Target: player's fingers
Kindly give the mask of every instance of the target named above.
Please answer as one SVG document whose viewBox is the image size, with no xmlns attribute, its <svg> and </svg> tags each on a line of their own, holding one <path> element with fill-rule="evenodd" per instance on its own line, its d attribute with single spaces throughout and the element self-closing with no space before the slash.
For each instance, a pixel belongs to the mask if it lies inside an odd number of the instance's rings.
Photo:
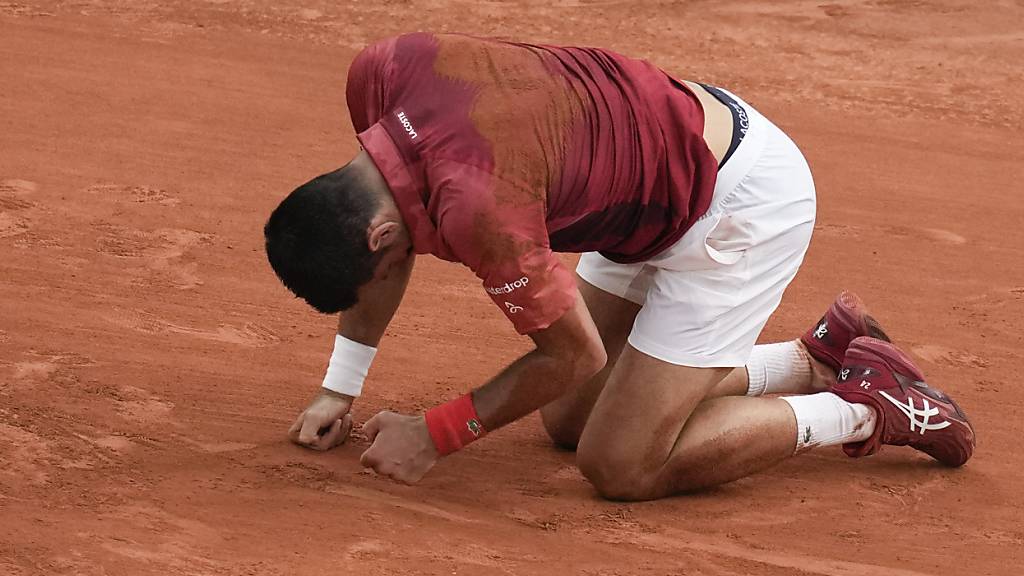
<svg viewBox="0 0 1024 576">
<path fill-rule="evenodd" d="M 298 438 L 298 443 L 312 447 L 318 438 L 317 434 L 320 428 L 319 423 L 311 417 L 307 417 L 303 419 Z"/>
<path fill-rule="evenodd" d="M 383 461 L 376 463 L 373 469 L 377 475 L 393 480 L 398 472 L 393 465 Z"/>
<path fill-rule="evenodd" d="M 308 447 L 320 451 L 325 451 L 330 449 L 334 446 L 333 442 L 338 434 L 341 424 L 341 420 L 335 420 L 331 425 L 321 427 L 317 431 L 317 435 L 314 440 Z"/>
<path fill-rule="evenodd" d="M 372 445 L 362 453 L 360 457 L 360 464 L 365 468 L 371 468 L 377 471 L 377 466 L 379 462 L 374 451 L 374 447 Z"/>
<path fill-rule="evenodd" d="M 408 485 L 412 485 L 418 483 L 425 475 L 426 471 L 420 472 L 410 472 L 406 470 L 398 470 L 392 477 L 392 479 Z"/>
<path fill-rule="evenodd" d="M 293 441 L 297 441 L 299 432 L 300 431 L 304 415 L 300 414 L 291 426 L 288 431 L 288 437 Z"/>
<path fill-rule="evenodd" d="M 381 419 L 386 412 L 382 411 L 369 419 L 363 426 L 362 431 L 368 440 L 372 443 L 380 430 Z"/>
<path fill-rule="evenodd" d="M 338 435 L 335 446 L 345 443 L 349 439 L 353 426 L 353 417 L 349 414 L 347 414 L 342 417 Z"/>
<path fill-rule="evenodd" d="M 347 415 L 342 419 L 337 420 L 330 426 L 329 430 L 318 439 L 315 447 L 319 450 L 329 450 L 345 442 L 352 427 L 351 418 Z"/>
</svg>

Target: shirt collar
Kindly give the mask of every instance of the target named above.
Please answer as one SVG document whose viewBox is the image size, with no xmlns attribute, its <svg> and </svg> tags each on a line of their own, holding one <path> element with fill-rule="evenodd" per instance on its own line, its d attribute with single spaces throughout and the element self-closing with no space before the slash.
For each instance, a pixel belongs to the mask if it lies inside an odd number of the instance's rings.
<svg viewBox="0 0 1024 576">
<path fill-rule="evenodd" d="M 435 253 L 438 242 L 436 226 L 428 215 L 424 202 L 426 187 L 422 171 L 422 164 L 414 150 L 401 151 L 382 123 L 377 123 L 358 135 L 357 138 L 369 155 L 387 183 L 410 235 L 414 251 L 419 254 Z"/>
</svg>

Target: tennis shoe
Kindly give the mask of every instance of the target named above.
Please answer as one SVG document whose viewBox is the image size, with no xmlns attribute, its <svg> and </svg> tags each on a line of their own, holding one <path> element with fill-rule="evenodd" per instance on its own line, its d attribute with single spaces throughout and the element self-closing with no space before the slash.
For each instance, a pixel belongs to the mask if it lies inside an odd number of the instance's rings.
<svg viewBox="0 0 1024 576">
<path fill-rule="evenodd" d="M 873 435 L 865 441 L 845 444 L 842 449 L 852 458 L 876 453 L 882 445 L 908 445 L 929 455 L 945 465 L 955 467 L 963 465 L 972 455 L 976 444 L 974 431 L 965 413 L 949 396 L 925 383 L 923 374 L 910 358 L 891 343 L 869 337 L 858 337 L 850 345 L 832 392 L 849 402 L 868 405 L 876 411 L 878 417 Z"/>
</svg>

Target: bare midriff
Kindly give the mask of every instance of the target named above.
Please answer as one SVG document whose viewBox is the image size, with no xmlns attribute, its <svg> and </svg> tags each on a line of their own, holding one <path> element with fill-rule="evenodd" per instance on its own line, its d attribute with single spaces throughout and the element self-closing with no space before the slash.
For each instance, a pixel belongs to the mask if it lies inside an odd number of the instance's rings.
<svg viewBox="0 0 1024 576">
<path fill-rule="evenodd" d="M 700 102 L 704 111 L 704 117 L 703 138 L 719 165 L 730 147 L 733 135 L 733 116 L 728 107 L 722 103 L 699 84 L 689 81 L 683 81 L 686 85 L 696 96 Z"/>
</svg>

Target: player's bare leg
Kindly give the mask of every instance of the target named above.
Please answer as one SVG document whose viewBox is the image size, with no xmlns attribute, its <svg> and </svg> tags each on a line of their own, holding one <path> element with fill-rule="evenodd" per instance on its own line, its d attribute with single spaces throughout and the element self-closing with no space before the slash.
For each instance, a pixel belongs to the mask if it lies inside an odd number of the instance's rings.
<svg viewBox="0 0 1024 576">
<path fill-rule="evenodd" d="M 732 370 L 719 368 L 692 368 L 665 363 L 626 345 L 590 415 L 579 444 L 578 461 L 581 470 L 603 496 L 615 499 L 634 500 L 651 499 L 728 482 L 767 468 L 793 455 L 796 447 L 797 422 L 793 410 L 785 400 L 731 396 L 705 399 Z M 643 393 L 637 393 L 636 382 L 643 382 Z"/>
<path fill-rule="evenodd" d="M 874 433 L 880 413 L 831 393 L 788 396 L 782 399 L 740 397 L 774 393 L 812 392 L 832 382 L 851 341 L 865 334 L 888 338 L 855 295 L 843 292 L 820 320 L 800 340 L 755 347 L 745 369 L 698 369 L 663 362 L 629 347 L 622 352 L 593 410 L 581 440 L 579 460 L 581 468 L 605 496 L 624 499 L 647 499 L 718 484 L 746 476 L 814 446 L 844 444 L 848 452 Z M 952 434 L 944 440 L 959 440 L 955 459 L 943 451 L 939 460 L 955 466 L 969 458 L 969 434 Z M 644 395 L 635 394 L 635 382 L 644 382 Z M 900 368 L 913 377 L 922 378 L 912 370 Z M 883 350 L 879 357 L 895 356 Z"/>
<path fill-rule="evenodd" d="M 640 306 L 630 301 L 601 290 L 582 280 L 578 280 L 578 286 L 603 340 L 608 358 L 606 367 L 586 383 L 540 410 L 545 429 L 556 444 L 566 449 L 575 449 L 591 411 L 622 351 Z M 729 396 L 755 396 L 766 393 L 808 394 L 825 390 L 835 382 L 835 371 L 812 357 L 798 339 L 787 343 L 756 346 L 748 366 L 733 369 L 707 393 L 706 398 Z"/>
</svg>

